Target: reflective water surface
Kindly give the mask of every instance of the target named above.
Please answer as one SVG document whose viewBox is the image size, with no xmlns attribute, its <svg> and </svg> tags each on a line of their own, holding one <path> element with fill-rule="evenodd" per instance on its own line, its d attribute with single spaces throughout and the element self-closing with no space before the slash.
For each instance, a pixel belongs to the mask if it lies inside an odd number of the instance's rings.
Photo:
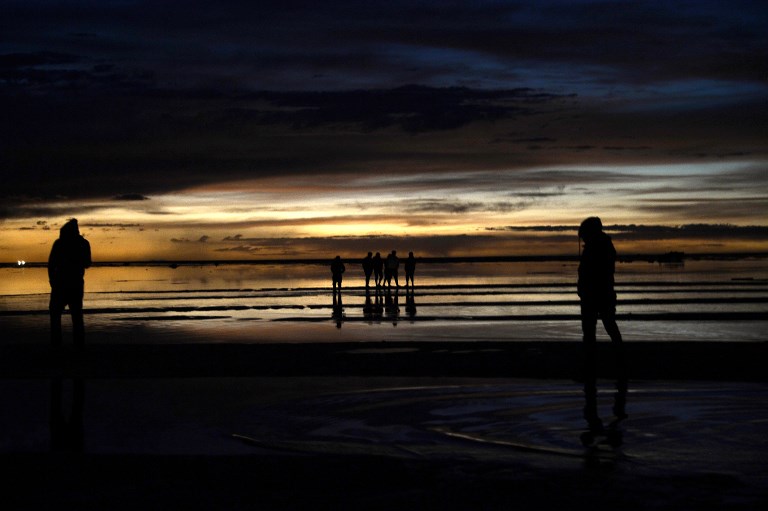
<svg viewBox="0 0 768 511">
<path fill-rule="evenodd" d="M 236 342 L 410 339 L 580 339 L 578 299 L 575 292 L 577 262 L 507 262 L 485 263 L 418 264 L 413 289 L 365 289 L 362 268 L 348 262 L 341 295 L 335 302 L 332 296 L 329 266 L 316 264 L 214 264 L 171 267 L 164 265 L 97 266 L 87 271 L 85 304 L 90 342 L 125 342 L 139 331 L 154 334 L 153 342 Z M 684 265 L 662 265 L 645 262 L 617 264 L 618 315 L 627 340 L 764 340 L 768 314 L 768 262 L 762 258 L 730 261 L 686 261 Z M 47 321 L 48 285 L 45 267 L 0 268 L 0 315 L 16 335 L 10 341 L 23 343 L 20 334 L 41 335 Z"/>
</svg>

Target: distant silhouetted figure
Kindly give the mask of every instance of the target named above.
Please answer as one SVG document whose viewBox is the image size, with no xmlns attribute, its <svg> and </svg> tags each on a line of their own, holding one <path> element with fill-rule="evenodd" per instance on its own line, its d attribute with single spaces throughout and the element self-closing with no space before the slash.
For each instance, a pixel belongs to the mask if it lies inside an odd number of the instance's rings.
<svg viewBox="0 0 768 511">
<path fill-rule="evenodd" d="M 580 262 L 578 270 L 578 294 L 580 298 L 584 356 L 584 386 L 585 400 L 584 417 L 587 421 L 591 430 L 601 430 L 603 426 L 597 411 L 597 371 L 596 326 L 598 318 L 601 319 L 606 331 L 611 339 L 615 355 L 616 383 L 617 392 L 614 399 L 613 413 L 617 419 L 627 418 L 625 410 L 627 387 L 627 377 L 621 335 L 615 319 L 617 298 L 614 288 L 614 278 L 616 251 L 609 236 L 603 232 L 600 218 L 590 217 L 583 221 L 579 229 L 579 236 L 584 242 L 584 249 L 580 256 Z"/>
<path fill-rule="evenodd" d="M 62 343 L 61 317 L 65 307 L 69 307 L 72 323 L 74 342 L 76 347 L 82 348 L 84 344 L 84 327 L 83 312 L 84 278 L 85 269 L 91 266 L 91 253 L 90 244 L 80 234 L 76 219 L 70 219 L 60 230 L 60 236 L 53 244 L 48 263 L 48 273 L 51 292 L 49 307 L 52 347 L 60 347 Z"/>
<path fill-rule="evenodd" d="M 331 264 L 331 268 L 333 289 L 334 293 L 341 291 L 342 281 L 342 276 L 345 271 L 345 266 L 339 255 L 337 255 Z"/>
<path fill-rule="evenodd" d="M 382 285 L 383 277 L 383 269 L 384 263 L 379 252 L 378 251 L 372 259 L 373 268 L 375 285 L 378 287 Z"/>
<path fill-rule="evenodd" d="M 365 286 L 368 290 L 371 276 L 373 272 L 374 264 L 372 256 L 372 252 L 368 252 L 367 256 L 363 259 L 362 263 L 362 267 L 364 272 L 365 278 Z"/>
<path fill-rule="evenodd" d="M 396 287 L 399 287 L 398 276 L 399 263 L 399 259 L 396 254 L 395 249 L 386 257 L 384 272 L 385 270 L 385 279 L 387 287 L 391 287 L 391 281 L 394 277 Z"/>
<path fill-rule="evenodd" d="M 416 262 L 413 252 L 409 252 L 409 255 L 404 264 L 406 282 L 405 284 L 407 288 L 409 284 L 412 286 L 414 285 L 414 277 Z"/>
</svg>

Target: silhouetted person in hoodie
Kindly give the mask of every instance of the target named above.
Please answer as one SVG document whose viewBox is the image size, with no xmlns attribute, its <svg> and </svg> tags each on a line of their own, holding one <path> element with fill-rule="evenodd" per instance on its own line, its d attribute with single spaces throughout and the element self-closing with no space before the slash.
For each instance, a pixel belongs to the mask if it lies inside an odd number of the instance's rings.
<svg viewBox="0 0 768 511">
<path fill-rule="evenodd" d="M 91 253 L 90 244 L 80 235 L 76 219 L 70 219 L 60 230 L 60 237 L 53 244 L 48 263 L 48 273 L 51 292 L 49 308 L 51 331 L 51 341 L 53 347 L 60 347 L 62 343 L 61 317 L 64 310 L 68 305 L 72 321 L 74 343 L 76 347 L 82 348 L 84 343 L 83 297 L 84 293 L 84 277 L 85 269 L 91 266 Z"/>
<path fill-rule="evenodd" d="M 617 419 L 626 418 L 625 408 L 627 388 L 627 379 L 621 334 L 615 320 L 617 298 L 614 288 L 614 277 L 616 253 L 610 237 L 603 232 L 601 220 L 597 217 L 590 217 L 583 221 L 579 229 L 579 236 L 584 242 L 584 249 L 580 256 L 580 262 L 578 270 L 578 295 L 580 299 L 584 354 L 584 390 L 586 403 L 584 411 L 584 417 L 592 430 L 602 430 L 603 426 L 597 412 L 597 402 L 596 325 L 599 317 L 611 339 L 614 351 L 617 379 L 616 383 L 617 391 L 612 412 Z"/>
</svg>

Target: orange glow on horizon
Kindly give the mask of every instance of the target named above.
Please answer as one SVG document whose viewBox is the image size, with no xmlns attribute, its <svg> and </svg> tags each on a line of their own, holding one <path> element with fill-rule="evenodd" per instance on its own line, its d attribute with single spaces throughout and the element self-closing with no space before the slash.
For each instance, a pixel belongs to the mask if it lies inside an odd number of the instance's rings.
<svg viewBox="0 0 768 511">
<path fill-rule="evenodd" d="M 262 180 L 215 185 L 133 201 L 95 200 L 71 204 L 72 215 L 53 218 L 12 218 L 0 223 L 0 261 L 45 262 L 59 228 L 70 216 L 78 216 L 83 235 L 91 242 L 94 261 L 285 259 L 315 258 L 338 252 L 353 257 L 381 244 L 389 251 L 398 243 L 404 251 L 415 249 L 423 256 L 566 255 L 574 253 L 576 227 L 583 218 L 598 214 L 606 225 L 677 225 L 696 224 L 764 225 L 764 201 L 753 187 L 725 192 L 718 189 L 716 198 L 706 187 L 696 191 L 695 184 L 711 176 L 755 167 L 743 162 L 722 162 L 705 164 L 627 166 L 616 169 L 593 167 L 492 171 L 350 176 L 334 175 Z M 768 252 L 768 237 L 760 234 L 730 237 L 725 230 L 715 239 L 674 239 L 663 233 L 656 240 L 617 236 L 617 248 L 624 252 L 647 253 L 682 251 L 689 253 Z M 550 183 L 546 188 L 514 185 L 541 172 Z M 584 184 L 562 184 L 558 176 L 575 172 L 584 176 Z M 574 232 L 547 231 L 546 226 L 574 226 Z M 67 202 L 52 202 L 55 211 L 66 210 Z M 540 227 L 539 231 L 514 230 L 526 226 Z"/>
</svg>

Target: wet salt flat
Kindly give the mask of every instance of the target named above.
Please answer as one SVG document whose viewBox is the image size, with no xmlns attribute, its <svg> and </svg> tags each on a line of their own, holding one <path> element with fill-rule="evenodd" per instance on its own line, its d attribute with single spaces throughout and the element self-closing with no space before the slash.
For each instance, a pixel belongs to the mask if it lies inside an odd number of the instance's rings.
<svg viewBox="0 0 768 511">
<path fill-rule="evenodd" d="M 569 382 L 522 382 L 507 383 L 388 388 L 330 395 L 253 409 L 252 426 L 243 426 L 236 437 L 261 448 L 302 452 L 333 450 L 351 453 L 380 452 L 389 456 L 462 458 L 524 461 L 542 468 L 577 466 L 585 461 L 614 464 L 624 470 L 659 473 L 738 473 L 755 484 L 768 486 L 762 449 L 763 439 L 768 432 L 768 412 L 763 405 L 768 389 L 764 384 L 642 383 L 631 391 L 628 401 L 631 417 L 619 426 L 624 441 L 621 446 L 584 449 L 579 442 L 583 398 L 579 388 Z M 610 410 L 610 386 L 602 387 L 605 414 Z"/>
<path fill-rule="evenodd" d="M 349 477 L 364 458 L 362 479 L 388 462 L 404 473 L 407 493 L 421 487 L 414 470 L 431 483 L 438 478 L 449 488 L 466 487 L 473 500 L 477 487 L 493 488 L 492 496 L 504 495 L 509 485 L 532 486 L 526 494 L 541 498 L 536 488 L 547 488 L 553 502 L 565 482 L 563 499 L 607 497 L 623 504 L 612 508 L 688 509 L 690 501 L 737 509 L 761 509 L 768 499 L 764 438 L 768 433 L 768 387 L 763 380 L 631 380 L 621 446 L 591 449 L 581 446 L 583 396 L 579 382 L 562 379 L 525 379 L 486 377 L 487 366 L 470 376 L 434 377 L 425 369 L 407 378 L 398 372 L 342 373 L 266 377 L 257 372 L 209 377 L 168 376 L 167 366 L 152 349 L 132 358 L 132 372 L 102 374 L 92 368 L 107 362 L 124 367 L 118 345 L 184 344 L 188 355 L 205 343 L 287 343 L 303 343 L 403 341 L 395 345 L 345 346 L 353 356 L 375 357 L 379 351 L 408 351 L 411 341 L 575 341 L 581 338 L 574 263 L 489 263 L 418 266 L 415 290 L 379 294 L 366 292 L 354 266 L 349 265 L 341 302 L 334 302 L 325 265 L 241 265 L 96 267 L 87 271 L 86 282 L 86 345 L 98 345 L 89 355 L 91 372 L 41 378 L 37 365 L 48 341 L 47 280 L 44 268 L 0 268 L 0 318 L 3 344 L 38 344 L 9 352 L 25 370 L 0 380 L 1 454 L 15 466 L 22 460 L 29 487 L 38 488 L 41 470 L 58 475 L 45 481 L 59 481 L 59 460 L 95 464 L 86 480 L 109 473 L 101 479 L 118 494 L 133 480 L 124 472 L 126 463 L 138 463 L 143 473 L 174 463 L 157 477 L 176 483 L 184 495 L 216 473 L 242 491 L 252 492 L 254 466 L 287 477 L 300 472 L 299 484 L 311 487 L 318 474 L 295 469 L 311 462 L 333 482 L 339 472 Z M 765 260 L 695 261 L 672 267 L 646 263 L 626 263 L 618 265 L 619 323 L 626 342 L 659 341 L 766 342 L 768 329 L 768 271 Z M 600 414 L 610 421 L 612 383 L 600 378 Z M 376 496 L 390 493 L 372 479 L 366 491 Z M 276 362 L 289 369 L 294 363 L 293 354 Z M 450 348 L 434 344 L 436 358 Z M 184 477 L 173 476 L 192 462 Z M 74 489 L 79 475 L 68 477 Z M 143 484 L 155 487 L 154 475 Z M 159 377 L 146 366 L 162 369 Z"/>
<path fill-rule="evenodd" d="M 585 467 L 610 467 L 612 477 L 692 480 L 700 477 L 722 482 L 728 491 L 752 498 L 768 491 L 763 438 L 768 433 L 767 386 L 763 383 L 717 382 L 633 382 L 628 399 L 629 418 L 621 423 L 622 445 L 592 449 L 581 446 L 583 398 L 577 383 L 565 381 L 399 378 L 211 378 L 166 380 L 159 386 L 156 380 L 89 380 L 81 383 L 84 397 L 77 409 L 74 383 L 66 379 L 57 386 L 48 381 L 0 381 L 0 396 L 14 411 L 13 427 L 0 441 L 0 452 L 48 452 L 53 438 L 48 413 L 59 408 L 71 422 L 75 408 L 81 412 L 78 444 L 89 454 L 251 455 L 280 454 L 291 456 L 367 456 L 460 463 L 477 462 L 545 470 L 580 470 Z M 600 385 L 601 412 L 609 415 L 612 389 L 608 381 Z"/>
<path fill-rule="evenodd" d="M 90 342 L 126 342 L 139 331 L 151 331 L 153 342 L 262 342 L 399 340 L 504 339 L 546 340 L 580 339 L 578 298 L 575 293 L 576 262 L 519 262 L 511 263 L 485 263 L 421 264 L 417 268 L 415 289 L 390 291 L 365 290 L 361 268 L 349 262 L 341 298 L 332 297 L 328 267 L 315 264 L 216 264 L 185 266 L 96 266 L 86 274 L 86 320 Z M 618 315 L 627 340 L 710 340 L 765 341 L 768 319 L 768 261 L 761 259 L 735 261 L 688 261 L 683 265 L 662 265 L 645 262 L 622 263 L 617 266 Z M 44 338 L 48 299 L 47 276 L 43 267 L 13 268 L 0 268 L 0 316 L 7 325 L 29 338 Z"/>
</svg>

